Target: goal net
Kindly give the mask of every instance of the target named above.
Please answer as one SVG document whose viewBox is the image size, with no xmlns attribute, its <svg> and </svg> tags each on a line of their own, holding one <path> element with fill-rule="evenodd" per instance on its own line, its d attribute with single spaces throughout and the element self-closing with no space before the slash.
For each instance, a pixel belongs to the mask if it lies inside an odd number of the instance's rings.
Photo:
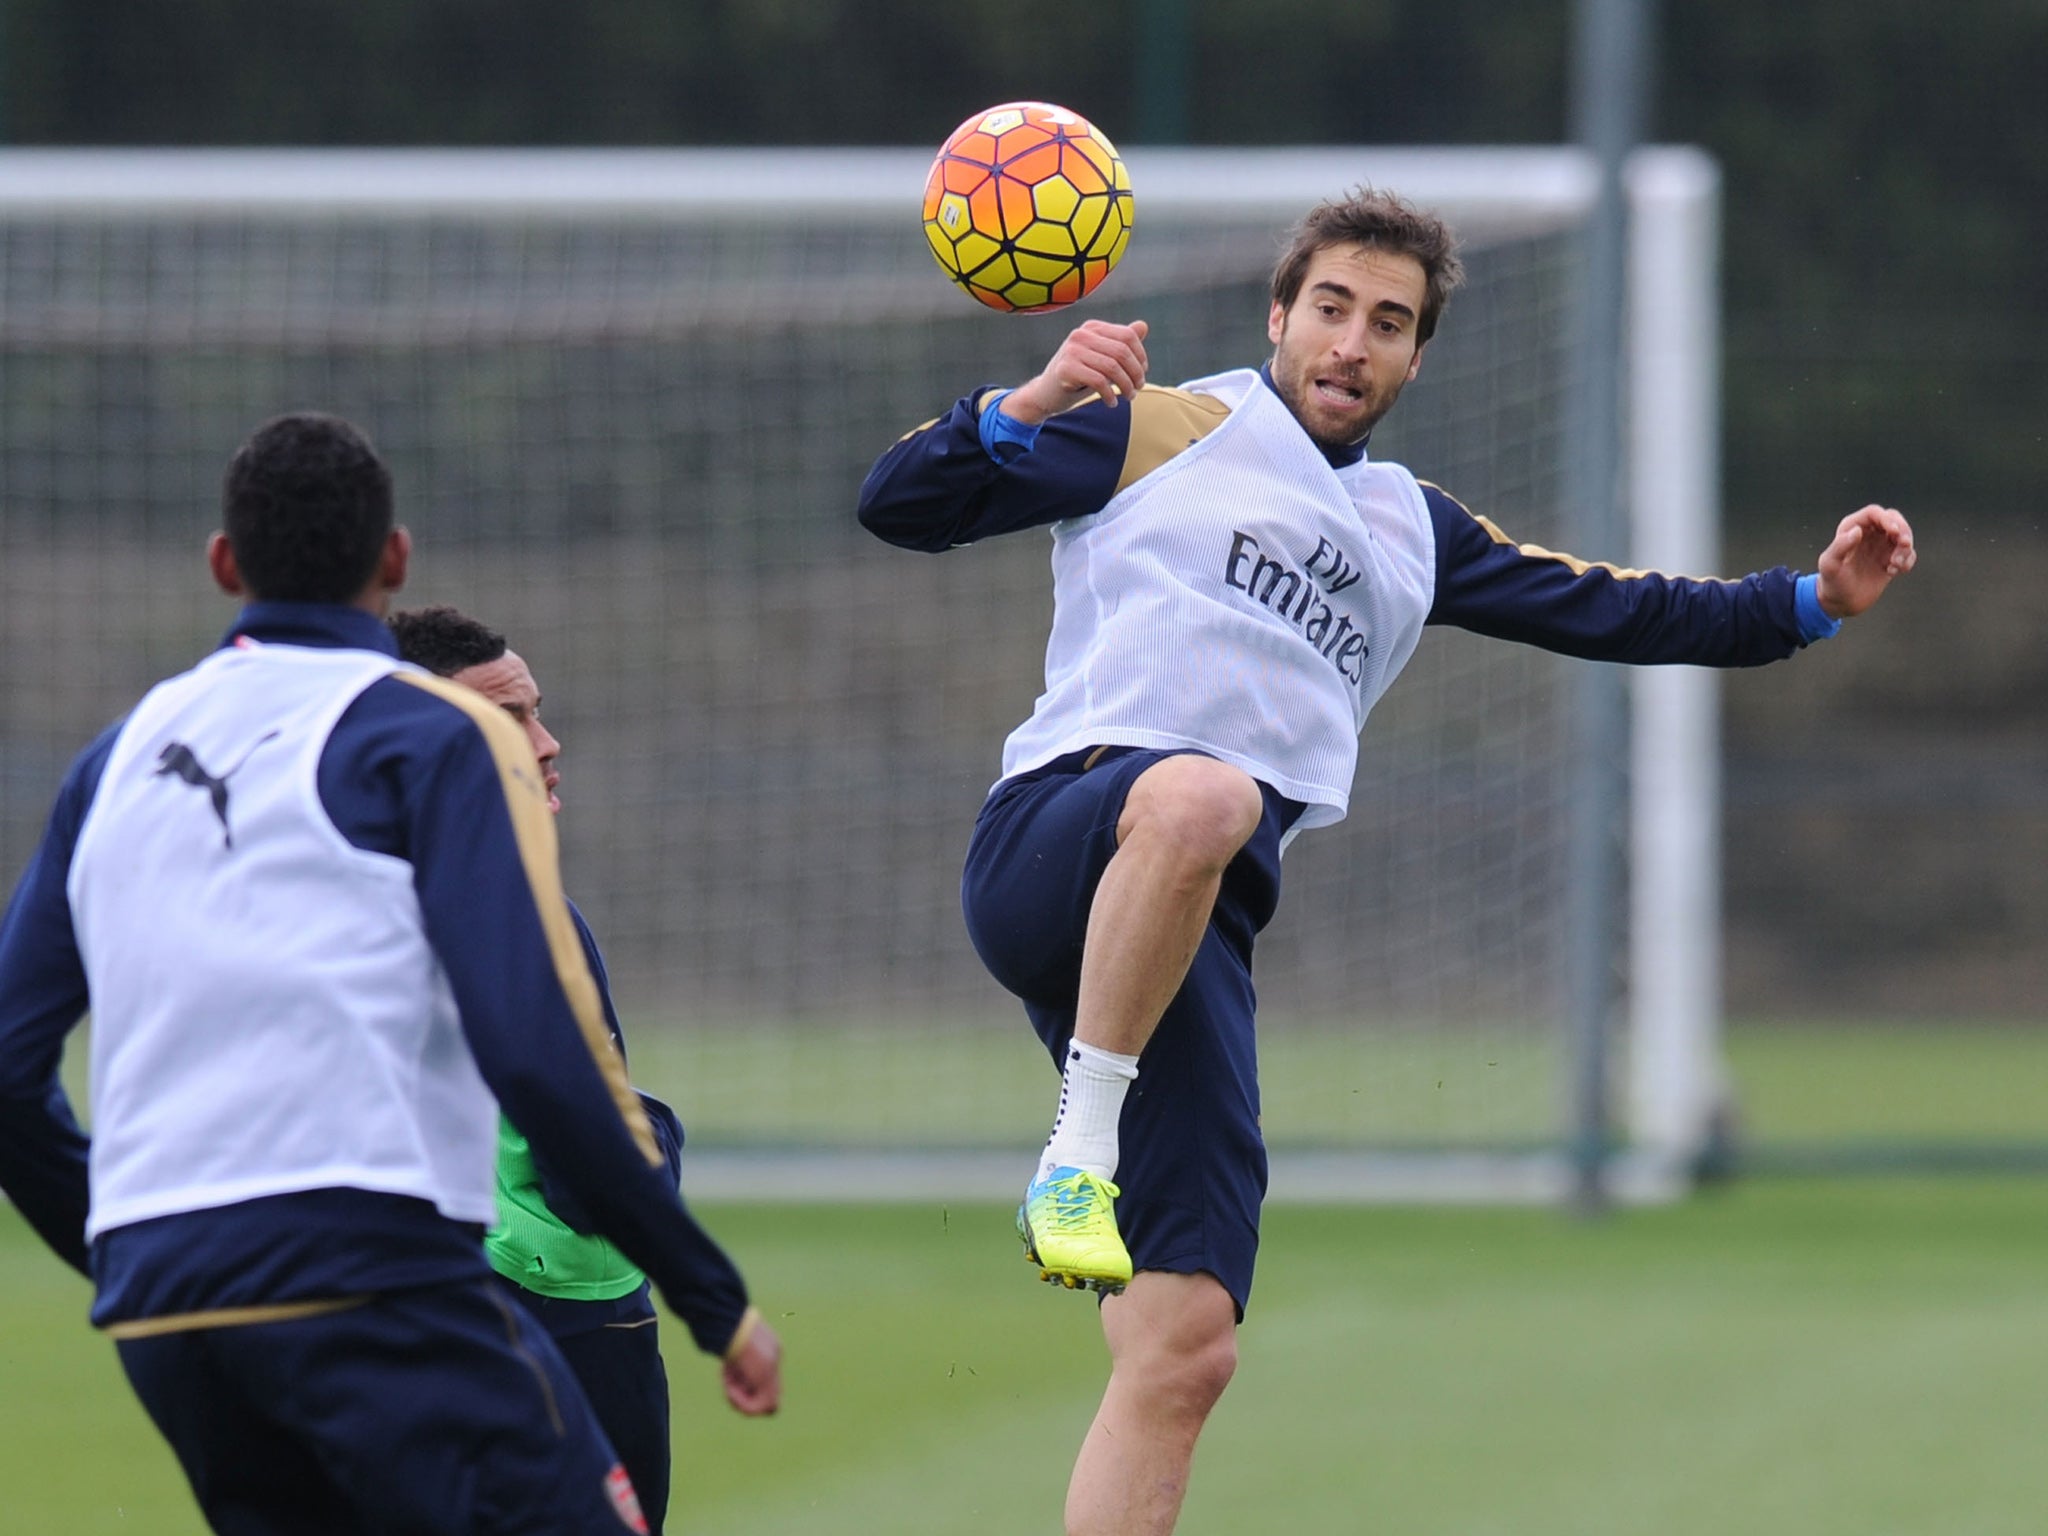
<svg viewBox="0 0 2048 1536">
<path fill-rule="evenodd" d="M 1313 201 L 1365 180 L 1445 211 L 1464 234 L 1469 271 L 1420 377 L 1373 444 L 1523 539 L 1559 548 L 1581 230 L 1594 194 L 1590 168 L 1567 151 L 1135 151 L 1136 234 L 1127 259 L 1094 299 L 1055 317 L 1001 317 L 972 304 L 934 268 L 914 212 L 927 156 L 912 151 L 0 154 L 0 869 L 21 870 L 68 757 L 152 681 L 203 653 L 231 616 L 199 564 L 226 456 L 262 418 L 293 407 L 333 410 L 365 426 L 389 458 L 418 551 L 406 605 L 451 601 L 506 632 L 538 676 L 563 754 L 565 876 L 606 950 L 638 1077 L 682 1109 L 701 1168 L 822 1192 L 838 1171 L 909 1153 L 904 1179 L 940 1184 L 994 1161 L 1006 1193 L 1048 1122 L 1056 1079 L 1015 1004 L 986 978 L 966 941 L 956 896 L 962 851 L 1006 734 L 1032 707 L 1049 614 L 1048 539 L 1037 531 L 930 558 L 881 546 L 852 517 L 861 476 L 882 448 L 977 384 L 1025 378 L 1081 315 L 1147 318 L 1155 381 L 1170 382 L 1263 358 L 1267 279 L 1287 224 Z M 1282 907 L 1258 952 L 1264 1114 L 1278 1190 L 1375 1188 L 1375 1168 L 1418 1186 L 1464 1167 L 1537 1168 L 1571 1136 L 1563 1000 L 1568 662 L 1435 630 L 1366 730 L 1350 819 L 1294 844 Z M 1680 1044 L 1677 1131 L 1640 1133 L 1671 1151 L 1697 1122 L 1712 1052 Z M 1631 1071 L 1627 1031 L 1611 1071 Z"/>
</svg>

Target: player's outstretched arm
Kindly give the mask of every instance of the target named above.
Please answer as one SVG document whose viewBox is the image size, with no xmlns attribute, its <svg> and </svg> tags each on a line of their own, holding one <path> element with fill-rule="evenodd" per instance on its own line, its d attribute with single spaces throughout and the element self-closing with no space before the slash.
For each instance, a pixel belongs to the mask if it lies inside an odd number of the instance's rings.
<svg viewBox="0 0 2048 1536">
<path fill-rule="evenodd" d="M 1141 319 L 1125 325 L 1091 318 L 1069 333 L 1041 373 L 1006 394 L 995 408 L 1026 426 L 1035 425 L 1096 395 L 1113 408 L 1119 397 L 1133 397 L 1145 382 L 1149 362 L 1144 344 L 1149 326 Z"/>
<path fill-rule="evenodd" d="M 1744 667 L 1778 661 L 1835 632 L 1844 618 L 1865 611 L 1915 559 L 1910 526 L 1896 510 L 1868 505 L 1843 520 L 1815 571 L 1802 575 L 1782 566 L 1729 581 L 1599 565 L 1529 544 L 1520 544 L 1436 486 L 1422 486 L 1437 538 L 1437 594 L 1428 621 L 1581 657 L 1609 662 Z"/>
<path fill-rule="evenodd" d="M 1917 559 L 1912 530 L 1906 518 L 1896 509 L 1871 504 L 1843 518 L 1830 545 L 1819 556 L 1817 598 L 1828 617 L 1839 620 L 1857 616 L 1872 606 L 1883 594 L 1892 580 L 1914 568 Z"/>
</svg>

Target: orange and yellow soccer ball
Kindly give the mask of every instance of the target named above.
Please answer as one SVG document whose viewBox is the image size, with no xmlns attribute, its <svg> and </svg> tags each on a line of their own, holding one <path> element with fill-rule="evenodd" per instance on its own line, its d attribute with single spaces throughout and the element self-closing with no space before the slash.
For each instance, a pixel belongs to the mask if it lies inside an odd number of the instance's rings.
<svg viewBox="0 0 2048 1536">
<path fill-rule="evenodd" d="M 923 203 L 924 230 L 939 265 L 976 300 L 998 310 L 1020 312 L 1055 310 L 1076 301 L 1096 288 L 1125 253 L 1132 225 L 1133 200 L 1126 166 L 1107 137 L 1078 114 L 1046 103 L 1017 102 L 991 108 L 965 120 L 944 142 L 927 178 Z"/>
</svg>

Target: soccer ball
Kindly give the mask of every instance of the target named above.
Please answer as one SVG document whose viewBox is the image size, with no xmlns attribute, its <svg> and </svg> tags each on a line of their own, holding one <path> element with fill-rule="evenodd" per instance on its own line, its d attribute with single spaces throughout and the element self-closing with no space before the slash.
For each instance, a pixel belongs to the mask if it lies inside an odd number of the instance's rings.
<svg viewBox="0 0 2048 1536">
<path fill-rule="evenodd" d="M 1072 111 L 1044 103 L 1018 102 L 991 108 L 964 121 L 944 142 L 928 176 L 923 199 L 923 225 L 938 264 L 975 299 L 993 308 L 1013 312 L 1039 312 L 1065 307 L 1092 291 L 1121 259 L 1130 238 L 1133 204 L 1128 173 L 1113 144 L 1097 129 Z"/>
</svg>

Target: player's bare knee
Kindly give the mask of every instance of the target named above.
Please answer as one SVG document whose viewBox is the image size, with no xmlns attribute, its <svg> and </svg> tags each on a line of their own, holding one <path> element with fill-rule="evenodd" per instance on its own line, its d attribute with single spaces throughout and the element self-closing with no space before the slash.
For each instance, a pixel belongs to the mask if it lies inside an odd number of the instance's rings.
<svg viewBox="0 0 2048 1536">
<path fill-rule="evenodd" d="M 1213 1407 L 1233 1379 L 1238 1359 L 1236 1336 L 1234 1330 L 1204 1342 L 1188 1362 L 1185 1392 L 1191 1406 L 1198 1406 L 1204 1414 Z"/>
<path fill-rule="evenodd" d="M 1263 798 L 1257 783 L 1240 769 L 1200 755 L 1181 755 L 1162 760 L 1135 781 L 1119 826 L 1120 842 L 1142 832 L 1185 855 L 1192 862 L 1220 868 L 1239 852 L 1257 829 L 1265 812 Z"/>
<path fill-rule="evenodd" d="M 1139 1276 L 1140 1280 L 1166 1278 L 1173 1289 L 1152 1288 L 1136 1300 L 1147 1310 L 1120 1321 L 1110 1335 L 1116 1373 L 1130 1382 L 1144 1399 L 1164 1415 L 1200 1423 L 1228 1386 L 1238 1362 L 1234 1302 L 1206 1276 L 1189 1284 L 1186 1277 Z"/>
<path fill-rule="evenodd" d="M 1234 1331 L 1182 1341 L 1177 1349 L 1157 1355 L 1148 1362 L 1146 1387 L 1151 1401 L 1171 1416 L 1199 1421 L 1212 1410 L 1232 1380 L 1238 1360 Z"/>
</svg>

